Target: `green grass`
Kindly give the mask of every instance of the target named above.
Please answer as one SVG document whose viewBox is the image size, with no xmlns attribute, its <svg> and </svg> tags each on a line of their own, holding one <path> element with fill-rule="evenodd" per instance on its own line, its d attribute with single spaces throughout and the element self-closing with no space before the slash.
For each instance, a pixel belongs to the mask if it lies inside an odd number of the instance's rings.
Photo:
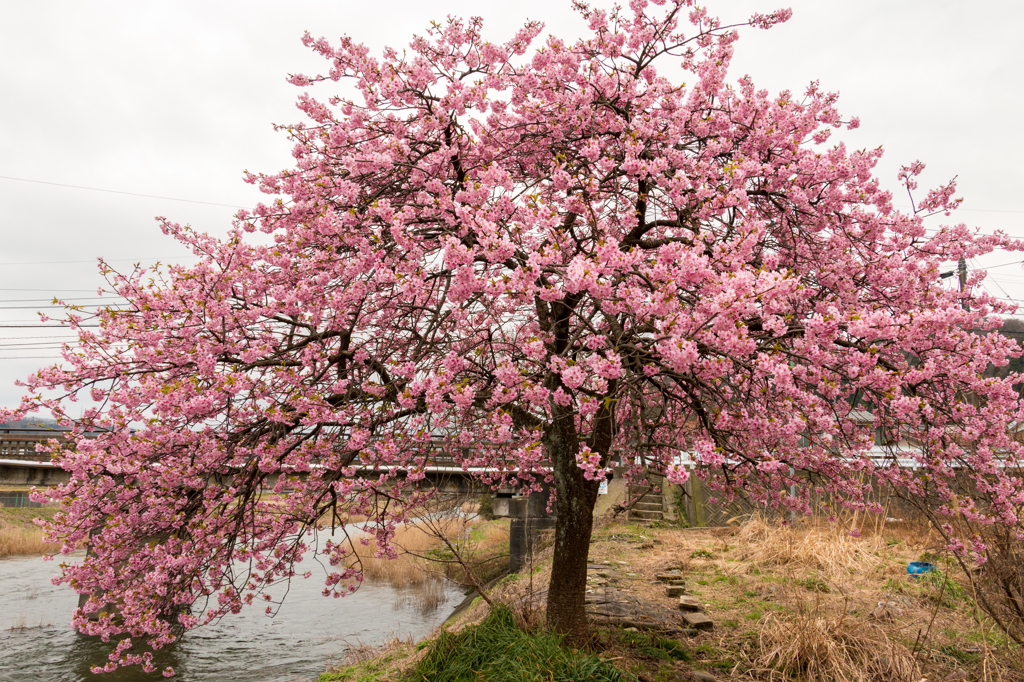
<svg viewBox="0 0 1024 682">
<path fill-rule="evenodd" d="M 938 650 L 942 653 L 955 659 L 960 665 L 972 665 L 978 662 L 981 653 L 975 652 L 967 652 L 952 644 L 940 646 Z"/>
<path fill-rule="evenodd" d="M 408 681 L 454 682 L 486 680 L 490 682 L 517 682 L 521 680 L 541 682 L 565 682 L 588 680 L 611 682 L 630 682 L 636 679 L 594 656 L 582 653 L 563 646 L 561 636 L 549 633 L 527 634 L 516 626 L 514 617 L 507 607 L 497 605 L 483 622 L 476 626 L 470 626 L 455 634 L 444 632 L 431 644 L 430 651 L 408 675 Z"/>
<path fill-rule="evenodd" d="M 788 584 L 789 579 L 783 576 L 776 575 L 772 574 L 762 574 L 761 577 L 762 582 L 769 583 L 784 585 Z"/>
<path fill-rule="evenodd" d="M 914 592 L 914 591 L 910 583 L 905 580 L 894 579 L 890 578 L 883 583 L 882 588 L 884 591 L 895 594 L 909 594 Z"/>
<path fill-rule="evenodd" d="M 1014 645 L 1013 641 L 1004 633 L 994 629 L 992 630 L 968 632 L 966 635 L 966 640 L 980 644 L 985 644 L 993 648 L 1000 649 L 1010 647 Z M 989 626 L 993 627 L 990 621 L 988 621 Z"/>
<path fill-rule="evenodd" d="M 815 577 L 808 577 L 797 581 L 799 585 L 810 591 L 820 593 L 830 593 L 830 588 L 822 579 Z"/>
<path fill-rule="evenodd" d="M 910 580 L 903 580 L 889 579 L 883 585 L 883 589 L 891 593 L 922 597 L 945 608 L 955 609 L 963 605 L 970 606 L 973 602 L 968 592 L 958 583 L 941 570 L 936 569 L 932 572 L 920 574 L 917 578 Z"/>
<path fill-rule="evenodd" d="M 508 527 L 511 523 L 506 519 L 495 519 L 471 528 L 469 534 L 469 542 L 474 543 L 479 542 L 487 536 L 489 529 L 495 526 L 501 526 Z"/>
<path fill-rule="evenodd" d="M 496 590 L 506 586 L 514 582 L 520 578 L 520 575 L 517 573 L 512 573 L 507 575 L 502 578 L 496 583 L 492 589 Z M 536 568 L 534 572 L 536 572 Z"/>
<path fill-rule="evenodd" d="M 676 640 L 664 637 L 655 633 L 642 631 L 638 632 L 620 631 L 617 638 L 621 644 L 631 648 L 635 655 L 666 661 L 676 660 L 683 661 L 691 661 L 691 657 L 682 643 Z"/>
<path fill-rule="evenodd" d="M 0 507 L 0 526 L 5 524 L 29 528 L 35 528 L 34 519 L 39 518 L 51 519 L 60 510 L 55 507 Z"/>
<path fill-rule="evenodd" d="M 970 596 L 962 586 L 951 578 L 943 571 L 937 569 L 931 572 L 922 574 L 914 582 L 915 586 L 931 601 L 947 608 L 954 609 L 962 604 L 967 605 L 973 604 Z"/>
<path fill-rule="evenodd" d="M 394 660 L 394 656 L 390 655 L 366 661 L 331 672 L 321 673 L 316 682 L 379 682 L 386 673 L 386 665 Z"/>
<path fill-rule="evenodd" d="M 698 549 L 691 552 L 690 557 L 693 558 L 699 558 L 714 559 L 715 557 L 714 553 L 706 549 Z"/>
</svg>

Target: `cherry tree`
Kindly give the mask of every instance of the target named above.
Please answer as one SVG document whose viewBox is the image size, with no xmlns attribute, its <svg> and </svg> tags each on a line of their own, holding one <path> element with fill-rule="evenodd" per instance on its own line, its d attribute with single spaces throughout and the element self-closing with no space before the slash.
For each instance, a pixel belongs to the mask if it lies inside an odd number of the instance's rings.
<svg viewBox="0 0 1024 682">
<path fill-rule="evenodd" d="M 54 453 L 73 478 L 57 490 L 64 506 L 48 529 L 69 551 L 88 540 L 90 556 L 63 564 L 59 580 L 92 597 L 73 621 L 82 632 L 122 637 L 107 667 L 152 661 L 134 645 L 164 646 L 189 629 L 258 602 L 271 611 L 292 577 L 318 572 L 326 595 L 344 596 L 362 579 L 350 544 L 322 537 L 317 530 L 367 512 L 381 553 L 389 554 L 394 527 L 431 494 L 421 481 L 439 444 L 487 483 L 531 489 L 553 481 L 557 522 L 547 624 L 581 642 L 587 635 L 584 602 L 587 557 L 598 487 L 615 452 L 625 452 L 635 479 L 657 472 L 675 485 L 691 475 L 679 458 L 684 451 L 712 484 L 767 504 L 806 510 L 810 494 L 824 491 L 852 507 L 869 508 L 867 473 L 906 486 L 922 485 L 920 476 L 867 457 L 876 430 L 914 440 L 913 455 L 955 513 L 1011 524 L 1024 491 L 1005 471 L 1022 453 L 1008 432 L 1024 415 L 1010 378 L 981 377 L 984 369 L 1019 355 L 1012 341 L 991 333 L 1008 307 L 978 290 L 978 274 L 960 291 L 939 278 L 949 261 L 1022 246 L 1003 235 L 982 236 L 962 225 L 926 228 L 925 218 L 955 209 L 954 184 L 917 196 L 918 162 L 902 170 L 901 180 L 917 203 L 901 213 L 872 174 L 881 150 L 851 151 L 830 135 L 858 124 L 837 112 L 836 97 L 813 84 L 803 93 L 759 91 L 748 77 L 726 82 L 737 33 L 688 0 L 632 1 L 628 9 L 577 8 L 589 26 L 585 39 L 536 41 L 542 24 L 529 23 L 504 45 L 485 41 L 480 20 L 437 23 L 402 52 L 387 48 L 378 58 L 353 40 L 303 39 L 328 62 L 324 76 L 290 78 L 327 96 L 298 98 L 307 121 L 285 128 L 294 144 L 295 167 L 277 174 L 247 176 L 274 200 L 239 213 L 231 234 L 220 240 L 164 220 L 162 229 L 200 257 L 197 265 L 107 274 L 112 291 L 129 302 L 87 318 L 71 313 L 80 343 L 65 349 L 63 363 L 33 375 L 20 411 L 47 409 L 79 430 L 102 434 Z M 951 482 L 959 464 L 999 493 L 982 506 L 959 497 Z M 791 13 L 752 16 L 744 26 L 768 28 Z M 91 399 L 81 419 L 71 419 L 68 405 L 81 395 Z"/>
</svg>

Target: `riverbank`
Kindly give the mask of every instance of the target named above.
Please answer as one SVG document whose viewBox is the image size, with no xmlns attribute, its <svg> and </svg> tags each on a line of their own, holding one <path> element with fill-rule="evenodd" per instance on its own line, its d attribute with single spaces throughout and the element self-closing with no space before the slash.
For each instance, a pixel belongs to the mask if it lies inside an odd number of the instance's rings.
<svg viewBox="0 0 1024 682">
<path fill-rule="evenodd" d="M 0 507 L 0 558 L 14 555 L 37 554 L 45 554 L 57 551 L 59 547 L 54 544 L 44 543 L 42 539 L 43 535 L 42 529 L 32 521 L 36 518 L 51 518 L 58 509 L 50 507 L 37 508 L 21 507 Z"/>
<path fill-rule="evenodd" d="M 961 680 L 1024 680 L 1024 668 L 1020 648 L 1001 634 L 976 606 L 969 589 L 943 560 L 938 540 L 923 526 L 891 524 L 853 538 L 844 526 L 805 522 L 789 528 L 755 519 L 737 527 L 702 529 L 609 525 L 596 530 L 591 548 L 588 605 L 594 636 L 590 649 L 577 653 L 616 668 L 626 679 L 653 682 L 727 680 L 873 682 L 883 680 L 950 682 Z M 379 682 L 423 678 L 423 662 L 434 650 L 454 647 L 451 635 L 484 623 L 491 612 L 480 600 L 423 643 L 393 642 L 380 651 L 351 651 L 349 660 L 321 676 L 320 681 L 354 680 Z M 541 555 L 520 575 L 503 579 L 490 595 L 508 605 L 519 628 L 529 636 L 543 636 L 544 601 L 551 556 Z M 907 577 L 907 562 L 929 559 L 939 570 L 916 580 Z M 682 601 L 694 616 L 695 627 L 683 620 Z M 538 662 L 538 678 L 548 679 Z M 431 677 L 444 676 L 432 667 Z"/>
</svg>

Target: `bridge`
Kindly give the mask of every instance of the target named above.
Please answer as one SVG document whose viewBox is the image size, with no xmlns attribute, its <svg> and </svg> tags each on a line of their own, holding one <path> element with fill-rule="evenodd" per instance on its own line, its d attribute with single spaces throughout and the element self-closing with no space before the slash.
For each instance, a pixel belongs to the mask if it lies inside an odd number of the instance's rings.
<svg viewBox="0 0 1024 682">
<path fill-rule="evenodd" d="M 52 462 L 48 453 L 36 451 L 36 445 L 47 443 L 51 439 L 63 440 L 68 430 L 49 420 L 28 419 L 17 422 L 0 423 L 0 486 L 11 487 L 50 487 L 70 480 L 70 474 Z M 434 487 L 446 493 L 467 492 L 484 489 L 482 485 L 476 482 L 472 475 L 495 470 L 478 467 L 463 468 L 455 462 L 451 454 L 439 447 L 424 469 L 424 486 Z M 363 476 L 379 475 L 388 469 L 382 467 L 360 466 L 357 461 L 357 474 Z M 267 483 L 272 487 L 277 477 L 272 477 Z"/>
<path fill-rule="evenodd" d="M 56 466 L 50 459 L 49 454 L 36 451 L 36 445 L 43 444 L 53 438 L 61 438 L 68 431 L 50 420 L 34 419 L 25 419 L 13 422 L 0 423 L 0 485 L 9 486 L 28 486 L 47 487 L 68 481 L 70 474 Z"/>
</svg>

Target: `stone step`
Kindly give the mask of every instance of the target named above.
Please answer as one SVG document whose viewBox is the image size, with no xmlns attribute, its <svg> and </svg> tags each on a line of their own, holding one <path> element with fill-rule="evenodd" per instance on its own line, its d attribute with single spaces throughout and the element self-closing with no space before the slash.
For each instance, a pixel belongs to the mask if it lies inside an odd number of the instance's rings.
<svg viewBox="0 0 1024 682">
<path fill-rule="evenodd" d="M 646 511 L 634 509 L 630 511 L 630 517 L 639 520 L 664 520 L 664 514 L 660 511 Z"/>
<path fill-rule="evenodd" d="M 635 504 L 632 508 L 636 510 L 649 511 L 663 511 L 663 505 L 659 502 L 649 502 L 645 500 Z"/>
<path fill-rule="evenodd" d="M 700 602 L 698 597 L 691 595 L 681 595 L 679 598 L 679 604 L 678 606 L 681 611 L 688 612 L 695 612 L 701 610 Z"/>
<path fill-rule="evenodd" d="M 681 614 L 685 624 L 697 630 L 712 630 L 714 627 L 713 619 L 702 613 L 697 611 L 689 611 Z"/>
</svg>

